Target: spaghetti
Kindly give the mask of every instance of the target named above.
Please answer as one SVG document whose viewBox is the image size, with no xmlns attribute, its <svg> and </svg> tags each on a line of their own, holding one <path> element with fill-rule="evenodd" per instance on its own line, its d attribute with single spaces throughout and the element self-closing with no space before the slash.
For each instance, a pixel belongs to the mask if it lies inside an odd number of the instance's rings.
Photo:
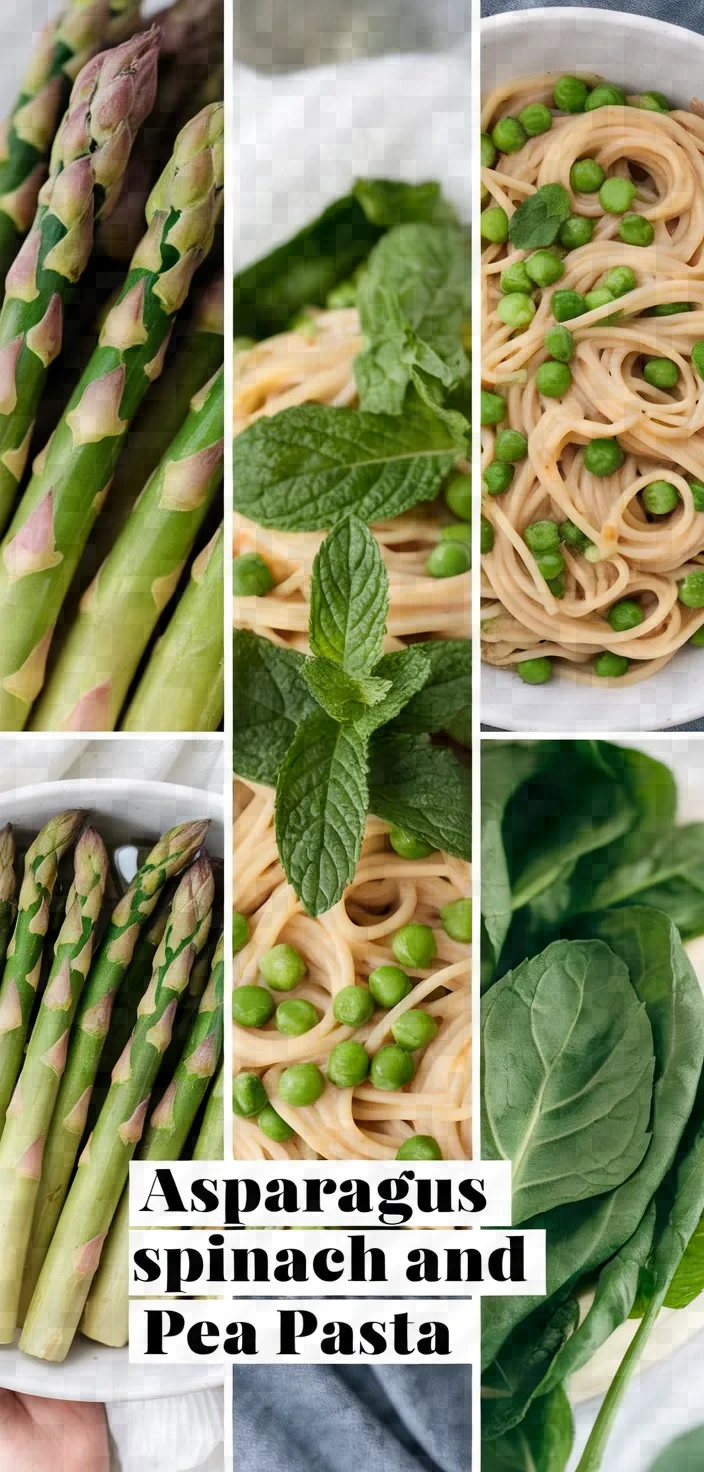
<svg viewBox="0 0 704 1472">
<path fill-rule="evenodd" d="M 532 251 L 494 240 L 485 245 L 483 271 L 483 377 L 486 390 L 505 397 L 505 418 L 482 429 L 483 474 L 494 460 L 497 436 L 508 426 L 527 437 L 527 456 L 516 460 L 510 485 L 503 491 L 498 476 L 483 506 L 491 545 L 482 558 L 483 659 L 500 668 L 554 658 L 561 673 L 581 682 L 635 683 L 657 672 L 704 624 L 704 572 L 704 527 L 704 395 L 695 347 L 704 337 L 704 120 L 698 110 L 655 111 L 617 104 L 568 115 L 554 114 L 552 125 L 482 170 L 486 206 L 502 208 L 510 219 L 520 204 L 548 183 L 569 191 L 571 211 L 594 226 L 591 240 L 562 252 L 564 273 L 551 288 L 530 292 L 537 310 L 523 331 L 506 321 L 501 273 L 529 259 Z M 555 326 L 554 290 L 585 295 L 601 287 L 616 267 L 633 285 L 562 320 L 572 337 L 566 390 L 558 398 L 541 393 L 535 374 L 550 357 L 545 333 Z M 573 166 L 584 159 L 596 162 L 605 178 L 629 181 L 637 191 L 628 215 L 652 223 L 634 229 L 651 244 L 629 244 L 621 232 L 623 216 L 602 206 L 597 188 L 575 193 Z M 553 105 L 554 76 L 541 75 L 497 88 L 486 101 L 481 128 L 487 132 L 533 103 Z M 525 538 L 528 528 L 550 521 L 560 528 L 559 556 L 545 567 L 563 566 L 558 577 L 547 577 Z M 593 441 L 616 440 L 623 460 L 610 474 L 586 468 L 584 447 Z M 644 364 L 665 359 L 674 382 L 665 388 L 645 375 Z M 550 669 L 541 664 L 539 678 L 549 678 Z"/>
</svg>

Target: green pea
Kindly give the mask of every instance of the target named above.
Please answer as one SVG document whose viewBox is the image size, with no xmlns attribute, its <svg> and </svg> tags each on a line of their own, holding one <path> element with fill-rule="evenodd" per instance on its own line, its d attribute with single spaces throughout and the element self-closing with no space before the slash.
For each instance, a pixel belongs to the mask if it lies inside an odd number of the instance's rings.
<svg viewBox="0 0 704 1472">
<path fill-rule="evenodd" d="M 520 151 L 527 140 L 526 131 L 518 119 L 509 116 L 500 120 L 493 129 L 491 135 L 492 140 L 499 153 L 508 154 Z"/>
<path fill-rule="evenodd" d="M 691 353 L 691 359 L 699 377 L 704 380 L 704 340 L 699 340 L 693 345 Z"/>
<path fill-rule="evenodd" d="M 392 1034 L 396 1042 L 402 1046 L 412 1051 L 427 1047 L 436 1035 L 438 1031 L 438 1024 L 432 1016 L 422 1009 L 410 1009 L 401 1016 L 392 1026 Z"/>
<path fill-rule="evenodd" d="M 233 1078 L 233 1112 L 241 1117 L 248 1117 L 261 1112 L 268 1102 L 266 1091 L 258 1075 L 251 1072 L 241 1072 Z"/>
<path fill-rule="evenodd" d="M 629 666 L 628 658 L 613 653 L 608 650 L 596 656 L 594 663 L 594 673 L 601 678 L 620 678 L 625 674 Z"/>
<path fill-rule="evenodd" d="M 442 541 L 455 541 L 467 543 L 471 542 L 471 528 L 470 523 L 466 522 L 456 522 L 441 528 L 440 535 Z"/>
<path fill-rule="evenodd" d="M 262 955 L 259 964 L 260 972 L 269 986 L 276 990 L 287 991 L 294 989 L 303 979 L 307 970 L 305 960 L 295 948 L 287 944 L 278 944 Z"/>
<path fill-rule="evenodd" d="M 619 236 L 623 242 L 630 245 L 642 247 L 649 246 L 654 238 L 654 227 L 650 220 L 636 214 L 625 214 L 619 224 Z"/>
<path fill-rule="evenodd" d="M 597 160 L 590 157 L 586 157 L 575 161 L 570 171 L 570 183 L 574 192 L 591 193 L 598 191 L 605 179 L 605 172 Z"/>
<path fill-rule="evenodd" d="M 552 112 L 544 104 L 535 103 L 527 105 L 519 114 L 518 119 L 528 137 L 538 136 L 550 130 L 553 124 Z"/>
<path fill-rule="evenodd" d="M 574 340 L 571 333 L 567 327 L 560 325 L 547 329 L 544 340 L 545 346 L 552 359 L 565 363 L 570 360 L 574 352 Z"/>
<path fill-rule="evenodd" d="M 599 191 L 599 200 L 602 208 L 606 213 L 615 214 L 622 214 L 629 211 L 637 192 L 637 186 L 629 180 L 618 177 L 613 177 L 605 180 Z"/>
<path fill-rule="evenodd" d="M 504 323 L 513 330 L 523 330 L 531 323 L 536 312 L 536 305 L 532 298 L 523 292 L 511 292 L 500 299 L 497 305 L 497 314 Z"/>
<path fill-rule="evenodd" d="M 391 964 L 385 964 L 374 969 L 369 975 L 369 989 L 372 996 L 378 1005 L 386 1009 L 393 1008 L 412 991 L 412 983 L 404 971 L 398 967 Z"/>
<path fill-rule="evenodd" d="M 237 596 L 264 596 L 274 587 L 274 579 L 270 569 L 262 557 L 256 553 L 247 553 L 233 559 L 233 593 Z"/>
<path fill-rule="evenodd" d="M 678 315 L 692 310 L 692 304 L 688 302 L 680 302 L 668 303 L 667 302 L 658 304 L 652 308 L 652 316 L 665 316 Z"/>
<path fill-rule="evenodd" d="M 402 966 L 407 966 L 414 969 L 427 969 L 437 953 L 437 945 L 433 929 L 426 925 L 413 922 L 402 927 L 393 937 L 391 947 L 396 958 Z"/>
<path fill-rule="evenodd" d="M 480 150 L 481 168 L 492 169 L 497 160 L 498 152 L 489 134 L 487 133 L 482 133 L 480 139 Z"/>
<path fill-rule="evenodd" d="M 525 684 L 538 685 L 548 682 L 552 677 L 552 669 L 551 660 L 546 657 L 538 657 L 520 662 L 516 666 L 516 671 Z"/>
<path fill-rule="evenodd" d="M 472 902 L 468 899 L 460 899 L 449 903 L 441 909 L 440 914 L 442 923 L 446 933 L 451 939 L 459 943 L 469 944 L 472 939 Z"/>
<path fill-rule="evenodd" d="M 586 548 L 591 544 L 590 540 L 582 530 L 575 524 L 569 520 L 567 520 L 559 525 L 560 539 L 568 546 L 579 552 L 584 552 Z"/>
<path fill-rule="evenodd" d="M 340 1088 L 351 1088 L 362 1082 L 369 1072 L 370 1058 L 362 1044 L 353 1040 L 347 1040 L 338 1044 L 331 1050 L 327 1064 L 327 1077 L 332 1084 Z"/>
<path fill-rule="evenodd" d="M 372 1017 L 374 1010 L 374 998 L 369 990 L 358 985 L 349 985 L 337 992 L 333 1001 L 333 1015 L 341 1025 L 356 1027 L 361 1026 Z"/>
<path fill-rule="evenodd" d="M 496 437 L 494 447 L 495 458 L 500 461 L 512 464 L 525 458 L 528 452 L 528 442 L 526 437 L 522 432 L 512 429 L 506 429 L 499 432 Z"/>
<path fill-rule="evenodd" d="M 579 78 L 569 75 L 565 75 L 556 82 L 553 91 L 554 102 L 557 108 L 564 112 L 571 113 L 580 113 L 584 111 L 589 91 L 586 83 Z"/>
<path fill-rule="evenodd" d="M 587 310 L 584 299 L 578 292 L 570 289 L 558 289 L 553 294 L 551 301 L 552 312 L 557 322 L 568 321 L 580 316 Z"/>
<path fill-rule="evenodd" d="M 609 271 L 601 284 L 609 290 L 614 298 L 619 297 L 637 288 L 637 278 L 635 272 L 628 266 L 616 266 Z"/>
<path fill-rule="evenodd" d="M 585 111 L 589 112 L 604 106 L 617 105 L 625 105 L 625 94 L 619 87 L 612 85 L 601 85 L 594 88 L 590 93 L 585 104 Z"/>
<path fill-rule="evenodd" d="M 493 550 L 495 537 L 494 529 L 492 524 L 486 516 L 482 515 L 480 522 L 480 550 L 482 554 L 488 554 Z"/>
<path fill-rule="evenodd" d="M 271 1105 L 267 1104 L 257 1118 L 257 1123 L 263 1134 L 273 1141 L 280 1143 L 287 1141 L 294 1133 L 293 1129 L 277 1112 Z"/>
<path fill-rule="evenodd" d="M 564 560 L 562 556 L 559 552 L 546 552 L 536 557 L 536 564 L 543 577 L 548 581 L 558 577 L 564 572 L 565 566 Z"/>
<path fill-rule="evenodd" d="M 498 424 L 506 417 L 507 407 L 505 399 L 501 396 L 486 390 L 481 390 L 481 426 L 492 426 Z"/>
<path fill-rule="evenodd" d="M 673 511 L 680 501 L 679 493 L 673 484 L 664 480 L 657 480 L 650 483 L 642 492 L 642 502 L 647 512 L 654 515 L 666 515 Z"/>
<path fill-rule="evenodd" d="M 278 1092 L 283 1101 L 293 1107 L 303 1107 L 313 1104 L 322 1095 L 325 1085 L 324 1077 L 317 1065 L 310 1063 L 296 1063 L 285 1069 L 280 1076 L 278 1083 Z"/>
<path fill-rule="evenodd" d="M 569 250 L 577 249 L 591 242 L 594 233 L 595 223 L 586 216 L 572 215 L 561 226 L 558 238 L 561 245 Z"/>
<path fill-rule="evenodd" d="M 694 633 L 688 641 L 690 644 L 696 647 L 704 647 L 704 626 L 702 626 Z"/>
<path fill-rule="evenodd" d="M 247 943 L 249 939 L 249 924 L 246 916 L 235 910 L 232 911 L 233 955 L 239 953 Z"/>
<path fill-rule="evenodd" d="M 434 1137 L 425 1135 L 414 1135 L 407 1138 L 398 1149 L 396 1156 L 396 1160 L 439 1160 L 443 1158 L 439 1144 Z"/>
<path fill-rule="evenodd" d="M 603 477 L 613 474 L 620 469 L 625 460 L 625 455 L 616 438 L 596 438 L 585 446 L 583 455 L 585 468 L 591 473 Z"/>
<path fill-rule="evenodd" d="M 509 222 L 508 214 L 502 206 L 489 206 L 483 210 L 480 216 L 480 231 L 483 238 L 491 244 L 503 244 L 508 240 Z"/>
<path fill-rule="evenodd" d="M 401 1088 L 411 1081 L 415 1072 L 415 1065 L 412 1054 L 406 1049 L 397 1044 L 390 1044 L 380 1049 L 372 1060 L 371 1067 L 371 1081 L 375 1088 L 385 1091 L 393 1091 Z"/>
<path fill-rule="evenodd" d="M 413 860 L 425 858 L 434 852 L 433 846 L 396 826 L 392 826 L 389 833 L 389 838 L 391 846 L 398 855 L 404 859 Z"/>
<path fill-rule="evenodd" d="M 623 599 L 612 605 L 607 615 L 607 620 L 615 632 L 624 632 L 639 626 L 644 621 L 644 613 L 639 603 L 631 599 Z"/>
<path fill-rule="evenodd" d="M 651 358 L 646 361 L 643 370 L 643 376 L 650 385 L 663 390 L 670 389 L 676 386 L 679 378 L 679 372 L 676 362 L 666 358 Z"/>
<path fill-rule="evenodd" d="M 464 472 L 453 476 L 445 488 L 444 495 L 446 504 L 451 511 L 463 521 L 471 522 L 472 477 Z"/>
<path fill-rule="evenodd" d="M 483 476 L 483 482 L 487 493 L 491 496 L 496 496 L 506 491 L 514 478 L 515 470 L 514 465 L 496 460 L 488 465 Z"/>
<path fill-rule="evenodd" d="M 572 383 L 572 375 L 568 363 L 548 360 L 539 366 L 535 376 L 536 386 L 542 395 L 553 398 L 561 398 L 569 389 Z"/>
<path fill-rule="evenodd" d="M 697 609 L 704 608 L 704 571 L 696 571 L 686 576 L 678 585 L 678 600 L 688 607 Z"/>
<path fill-rule="evenodd" d="M 555 578 L 546 578 L 546 583 L 555 598 L 559 599 L 564 597 L 565 590 L 563 577 L 559 575 Z"/>
<path fill-rule="evenodd" d="M 635 105 L 643 109 L 660 112 L 666 112 L 670 111 L 670 105 L 668 100 L 663 93 L 655 91 L 649 91 L 639 95 L 635 101 Z"/>
<path fill-rule="evenodd" d="M 317 1010 L 309 1001 L 302 999 L 293 999 L 280 1003 L 276 1010 L 275 1019 L 277 1029 L 286 1036 L 297 1037 L 303 1035 L 317 1025 L 319 1021 L 319 1016 Z"/>
<path fill-rule="evenodd" d="M 501 289 L 505 293 L 520 293 L 529 294 L 533 289 L 533 284 L 523 261 L 518 261 L 507 267 L 502 272 L 500 278 Z"/>
<path fill-rule="evenodd" d="M 526 271 L 531 281 L 541 288 L 555 284 L 564 274 L 565 268 L 562 260 L 550 250 L 538 250 L 528 257 L 525 263 Z"/>
<path fill-rule="evenodd" d="M 523 533 L 526 544 L 533 553 L 537 554 L 559 549 L 560 538 L 557 524 L 550 520 L 541 520 L 528 525 Z"/>
<path fill-rule="evenodd" d="M 232 999 L 232 1013 L 233 1021 L 242 1027 L 262 1027 L 272 1018 L 275 1008 L 275 1002 L 269 991 L 258 985 L 243 985 L 234 988 Z"/>
<path fill-rule="evenodd" d="M 698 512 L 704 512 L 704 483 L 696 478 L 691 477 L 687 479 L 691 490 L 694 508 Z"/>
<path fill-rule="evenodd" d="M 587 292 L 584 299 L 585 307 L 589 311 L 594 310 L 608 304 L 614 300 L 613 293 L 605 286 L 597 287 Z"/>
<path fill-rule="evenodd" d="M 454 577 L 467 572 L 471 566 L 471 552 L 469 547 L 458 542 L 439 542 L 432 550 L 426 562 L 426 571 L 430 576 L 438 578 Z"/>
</svg>

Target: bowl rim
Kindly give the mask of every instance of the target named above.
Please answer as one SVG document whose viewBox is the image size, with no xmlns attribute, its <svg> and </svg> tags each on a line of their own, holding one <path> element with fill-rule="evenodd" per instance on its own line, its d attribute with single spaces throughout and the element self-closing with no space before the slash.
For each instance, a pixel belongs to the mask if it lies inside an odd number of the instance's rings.
<svg viewBox="0 0 704 1472">
<path fill-rule="evenodd" d="M 561 16 L 575 22 L 587 16 L 610 28 L 623 27 L 624 22 L 633 24 L 640 34 L 659 35 L 664 32 L 674 39 L 683 39 L 689 45 L 692 37 L 704 48 L 704 35 L 687 27 L 628 11 L 612 10 L 586 4 L 581 6 L 539 6 L 524 10 L 508 10 L 481 19 L 481 38 L 483 42 L 485 33 L 524 24 L 545 23 L 545 18 Z"/>
</svg>

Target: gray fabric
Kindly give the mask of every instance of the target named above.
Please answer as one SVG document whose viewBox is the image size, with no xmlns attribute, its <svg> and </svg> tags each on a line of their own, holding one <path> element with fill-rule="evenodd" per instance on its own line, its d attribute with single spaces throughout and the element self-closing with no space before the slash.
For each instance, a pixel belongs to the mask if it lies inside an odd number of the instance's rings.
<svg viewBox="0 0 704 1472">
<path fill-rule="evenodd" d="M 238 1472 L 350 1472 L 471 1472 L 471 1418 L 470 1369 L 460 1366 L 421 1366 L 335 1367 L 311 1366 L 240 1366 L 233 1371 L 234 1465 Z"/>
</svg>

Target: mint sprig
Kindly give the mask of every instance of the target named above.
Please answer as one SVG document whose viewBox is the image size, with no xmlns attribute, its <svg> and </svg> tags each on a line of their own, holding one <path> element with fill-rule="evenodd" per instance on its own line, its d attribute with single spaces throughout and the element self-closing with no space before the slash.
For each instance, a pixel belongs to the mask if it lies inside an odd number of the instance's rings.
<svg viewBox="0 0 704 1472">
<path fill-rule="evenodd" d="M 350 676 L 367 675 L 381 656 L 389 602 L 388 575 L 376 541 L 366 525 L 355 516 L 348 516 L 334 527 L 323 543 L 314 560 L 311 586 L 309 631 L 311 651 L 337 664 Z"/>
</svg>

